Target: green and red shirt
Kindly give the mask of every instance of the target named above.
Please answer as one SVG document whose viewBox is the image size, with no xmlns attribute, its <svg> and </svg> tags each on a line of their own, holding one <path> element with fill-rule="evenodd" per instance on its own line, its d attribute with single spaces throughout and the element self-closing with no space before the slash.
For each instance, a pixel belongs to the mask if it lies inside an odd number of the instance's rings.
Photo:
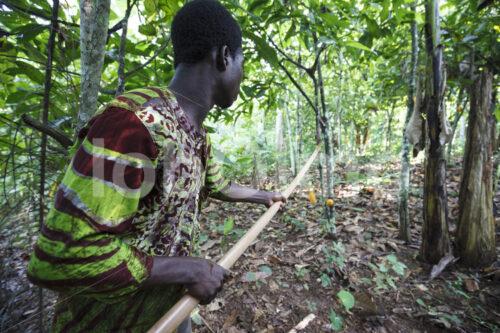
<svg viewBox="0 0 500 333">
<path fill-rule="evenodd" d="M 180 298 L 182 285 L 150 289 L 141 288 L 142 283 L 149 277 L 154 256 L 191 256 L 196 246 L 199 230 L 198 218 L 203 200 L 209 195 L 224 195 L 229 191 L 230 182 L 224 178 L 216 163 L 207 131 L 198 132 L 189 121 L 171 93 L 166 88 L 149 87 L 134 90 L 116 98 L 99 110 L 86 127 L 79 132 L 71 162 L 57 191 L 54 203 L 43 226 L 28 267 L 28 277 L 34 283 L 60 292 L 53 324 L 53 331 L 146 331 Z"/>
</svg>

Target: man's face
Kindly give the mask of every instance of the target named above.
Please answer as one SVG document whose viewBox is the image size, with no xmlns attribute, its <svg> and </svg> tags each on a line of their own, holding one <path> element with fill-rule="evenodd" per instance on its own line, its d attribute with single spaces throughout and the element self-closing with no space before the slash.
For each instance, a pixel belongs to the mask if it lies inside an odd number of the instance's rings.
<svg viewBox="0 0 500 333">
<path fill-rule="evenodd" d="M 229 55 L 227 58 L 227 63 L 226 70 L 222 73 L 219 88 L 220 92 L 216 101 L 216 104 L 221 107 L 224 108 L 230 107 L 237 98 L 240 90 L 240 85 L 242 81 L 243 75 L 243 68 L 244 60 L 241 48 L 236 51 L 235 56 Z"/>
</svg>

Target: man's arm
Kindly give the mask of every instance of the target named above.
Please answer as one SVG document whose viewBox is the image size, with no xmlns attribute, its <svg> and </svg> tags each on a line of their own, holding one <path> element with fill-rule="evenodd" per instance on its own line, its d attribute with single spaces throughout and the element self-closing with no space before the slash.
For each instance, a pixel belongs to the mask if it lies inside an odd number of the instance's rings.
<svg viewBox="0 0 500 333">
<path fill-rule="evenodd" d="M 286 198 L 280 193 L 274 192 L 270 192 L 258 190 L 242 186 L 233 182 L 231 182 L 229 190 L 224 193 L 218 193 L 213 196 L 218 199 L 231 202 L 247 202 L 261 204 L 265 205 L 269 207 L 275 202 L 281 201 L 283 206 L 286 202 Z"/>
<path fill-rule="evenodd" d="M 182 284 L 186 286 L 190 295 L 200 300 L 200 304 L 207 304 L 211 302 L 222 288 L 224 283 L 230 276 L 230 272 L 212 261 L 200 258 L 186 257 L 154 257 L 153 266 L 151 273 L 148 279 L 144 282 L 143 287 L 149 287 L 173 284 Z"/>
</svg>

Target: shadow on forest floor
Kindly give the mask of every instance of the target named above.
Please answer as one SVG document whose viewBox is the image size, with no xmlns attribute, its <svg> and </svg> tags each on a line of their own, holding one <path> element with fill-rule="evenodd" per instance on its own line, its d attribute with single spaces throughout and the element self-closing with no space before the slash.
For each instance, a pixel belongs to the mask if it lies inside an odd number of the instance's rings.
<svg viewBox="0 0 500 333">
<path fill-rule="evenodd" d="M 319 201 L 315 206 L 309 202 L 307 187 L 293 194 L 284 212 L 280 213 L 232 268 L 233 276 L 220 294 L 210 305 L 200 307 L 194 318 L 193 332 L 287 332 L 305 318 L 311 319 L 304 328 L 304 332 L 331 331 L 333 319 L 342 322 L 342 330 L 346 332 L 431 332 L 438 331 L 465 332 L 487 332 L 500 329 L 493 324 L 500 322 L 498 281 L 500 274 L 498 260 L 494 266 L 481 270 L 469 270 L 453 264 L 433 280 L 429 281 L 430 267 L 417 261 L 422 219 L 423 185 L 423 170 L 421 165 L 414 165 L 412 169 L 409 207 L 412 224 L 412 241 L 407 245 L 396 238 L 398 233 L 397 202 L 399 167 L 397 163 L 367 164 L 360 167 L 340 167 L 336 173 L 340 178 L 335 190 L 336 223 L 338 236 L 336 240 L 326 238 L 323 233 L 321 219 L 323 204 Z M 0 235 L 1 279 L 0 306 L 0 331 L 38 331 L 38 290 L 25 279 L 25 269 L 31 247 L 22 247 L 29 239 L 33 244 L 35 236 L 22 228 L 27 224 L 22 218 L 3 228 Z M 266 209 L 246 204 L 238 204 L 210 201 L 205 204 L 201 220 L 202 230 L 200 253 L 216 262 Z M 458 195 L 460 176 L 460 165 L 447 168 L 450 227 L 453 241 L 458 211 Z M 45 290 L 45 304 L 44 324 L 48 325 L 56 295 Z M 347 312 L 337 294 L 342 290 L 348 290 L 355 298 L 354 307 Z M 234 228 L 223 227 L 228 218 L 234 221 Z M 496 192 L 495 204 L 500 203 L 500 192 Z M 497 255 L 500 241 L 497 232 Z M 496 224 L 498 229 L 500 218 L 496 217 Z"/>
</svg>

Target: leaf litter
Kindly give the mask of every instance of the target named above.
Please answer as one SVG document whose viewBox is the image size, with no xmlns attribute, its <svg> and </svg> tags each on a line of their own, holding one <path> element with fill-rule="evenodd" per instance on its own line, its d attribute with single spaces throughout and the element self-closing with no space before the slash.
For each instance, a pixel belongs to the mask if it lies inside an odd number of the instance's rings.
<svg viewBox="0 0 500 333">
<path fill-rule="evenodd" d="M 320 197 L 314 205 L 309 199 L 310 187 L 300 189 L 293 194 L 286 207 L 232 267 L 233 276 L 211 304 L 199 307 L 194 315 L 193 332 L 287 332 L 291 330 L 306 332 L 319 332 L 337 329 L 347 332 L 416 332 L 442 331 L 461 332 L 486 332 L 496 330 L 494 324 L 500 322 L 500 314 L 497 306 L 500 295 L 498 284 L 500 275 L 498 263 L 482 270 L 468 270 L 448 258 L 442 270 L 433 279 L 429 279 L 432 267 L 418 261 L 418 250 L 421 243 L 423 170 L 420 164 L 412 167 L 409 205 L 411 220 L 411 241 L 407 244 L 397 239 L 398 227 L 397 203 L 398 185 L 397 162 L 389 165 L 365 164 L 363 168 L 364 178 L 348 182 L 339 182 L 335 189 L 337 239 L 333 240 L 323 236 L 321 216 L 323 211 Z M 0 298 L 0 331 L 38 331 L 38 288 L 30 284 L 25 277 L 25 271 L 31 248 L 18 246 L 13 241 L 16 235 L 8 230 L 28 235 L 30 246 L 34 243 L 36 232 L 26 228 L 28 218 L 18 216 L 5 225 L 0 234 L 1 287 Z M 224 203 L 211 200 L 205 206 L 200 222 L 202 227 L 200 256 L 217 261 L 264 212 L 266 208 L 247 204 Z M 44 290 L 44 326 L 49 327 L 56 295 Z M 449 168 L 448 191 L 458 192 L 461 171 L 457 162 L 455 167 Z M 458 197 L 449 195 L 450 226 L 452 238 L 458 216 Z M 365 184 L 370 174 L 384 174 L 391 181 Z M 355 171 L 353 166 L 339 166 L 337 172 L 340 179 Z M 229 219 L 234 219 L 233 229 L 224 231 L 224 222 Z M 500 193 L 496 192 L 495 204 L 500 203 Z M 312 188 L 319 195 L 319 184 L 314 184 Z"/>
</svg>

